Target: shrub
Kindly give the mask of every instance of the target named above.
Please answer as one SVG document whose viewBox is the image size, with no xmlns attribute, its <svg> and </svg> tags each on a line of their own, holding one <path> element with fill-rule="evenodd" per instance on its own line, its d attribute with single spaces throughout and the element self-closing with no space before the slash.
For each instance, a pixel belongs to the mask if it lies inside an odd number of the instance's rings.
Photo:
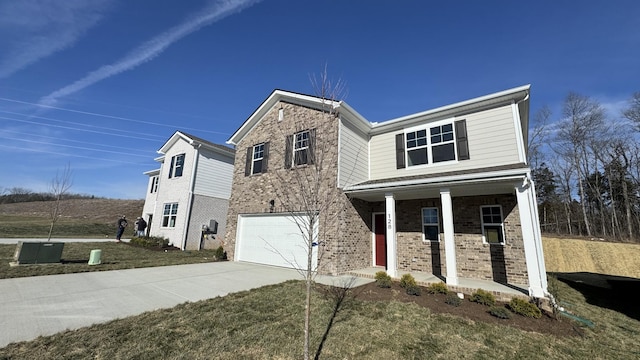
<svg viewBox="0 0 640 360">
<path fill-rule="evenodd" d="M 445 303 L 451 305 L 455 307 L 457 307 L 461 305 L 462 301 L 455 292 L 448 292 L 445 298 Z"/>
<path fill-rule="evenodd" d="M 448 288 L 444 282 L 439 282 L 441 283 L 436 283 L 430 284 L 427 288 L 427 292 L 431 294 L 448 294 Z"/>
<path fill-rule="evenodd" d="M 508 319 L 510 318 L 510 314 L 509 310 L 504 307 L 500 306 L 493 306 L 488 310 L 491 315 L 501 319 Z"/>
<path fill-rule="evenodd" d="M 390 288 L 391 286 L 392 280 L 391 278 L 386 272 L 382 271 L 378 271 L 375 275 L 375 281 L 377 286 L 383 288 Z"/>
<path fill-rule="evenodd" d="M 495 296 L 489 292 L 485 291 L 481 289 L 479 289 L 471 295 L 470 300 L 470 301 L 478 303 L 484 305 L 488 306 L 492 306 L 495 305 Z"/>
<path fill-rule="evenodd" d="M 148 248 L 155 247 L 163 248 L 168 247 L 169 240 L 162 237 L 151 236 L 149 237 L 135 237 L 131 238 L 130 243 L 136 246 L 144 247 Z"/>
<path fill-rule="evenodd" d="M 410 284 L 406 285 L 405 289 L 407 294 L 411 295 L 420 296 L 421 294 L 421 289 L 418 285 L 414 283 L 415 284 Z"/>
<path fill-rule="evenodd" d="M 417 286 L 417 284 L 415 278 L 410 274 L 403 274 L 400 280 L 400 286 L 405 289 L 411 286 Z"/>
<path fill-rule="evenodd" d="M 514 298 L 509 302 L 508 306 L 511 311 L 517 314 L 527 317 L 540 318 L 542 314 L 541 310 L 534 304 L 523 299 L 519 298 Z"/>
<path fill-rule="evenodd" d="M 227 259 L 227 255 L 222 246 L 220 246 L 214 250 L 214 255 L 216 258 L 216 260 L 225 260 Z"/>
</svg>

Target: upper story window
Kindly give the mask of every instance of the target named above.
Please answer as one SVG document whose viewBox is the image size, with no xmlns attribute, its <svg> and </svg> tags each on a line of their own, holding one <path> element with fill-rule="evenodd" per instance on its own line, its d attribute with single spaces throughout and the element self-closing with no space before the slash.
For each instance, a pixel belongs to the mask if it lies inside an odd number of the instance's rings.
<svg viewBox="0 0 640 360">
<path fill-rule="evenodd" d="M 403 133 L 396 135 L 396 160 L 398 169 L 420 165 L 433 164 L 442 162 L 469 159 L 466 125 L 466 119 L 453 122 L 445 122 L 435 125 L 413 128 Z"/>
<path fill-rule="evenodd" d="M 175 227 L 176 223 L 178 207 L 178 203 L 168 203 L 164 204 L 163 214 L 162 227 Z"/>
<path fill-rule="evenodd" d="M 159 180 L 159 176 L 153 176 L 151 179 L 150 189 L 150 193 L 154 193 L 157 192 Z"/>
<path fill-rule="evenodd" d="M 180 154 L 172 157 L 171 160 L 169 172 L 169 178 L 176 177 L 181 177 L 183 173 L 185 154 Z"/>
<path fill-rule="evenodd" d="M 298 132 L 293 135 L 287 136 L 286 142 L 285 163 L 285 168 L 289 168 L 297 166 L 313 164 L 314 160 L 315 129 L 311 129 Z"/>
<path fill-rule="evenodd" d="M 422 211 L 423 238 L 424 241 L 439 241 L 439 225 L 438 208 L 432 207 L 428 208 L 423 208 Z"/>
<path fill-rule="evenodd" d="M 265 173 L 267 170 L 267 164 L 269 149 L 269 143 L 267 142 L 265 143 L 261 143 L 247 148 L 247 154 L 245 170 L 245 176 L 247 176 L 261 173 Z"/>
<path fill-rule="evenodd" d="M 500 205 L 481 206 L 481 215 L 483 239 L 484 243 L 495 244 L 504 244 L 505 240 L 504 238 L 503 219 L 501 207 Z"/>
</svg>

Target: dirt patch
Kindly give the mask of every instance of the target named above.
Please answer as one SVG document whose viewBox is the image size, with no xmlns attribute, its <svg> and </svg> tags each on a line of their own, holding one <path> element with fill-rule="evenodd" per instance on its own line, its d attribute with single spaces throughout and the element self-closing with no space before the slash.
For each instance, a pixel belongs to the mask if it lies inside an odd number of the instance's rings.
<svg viewBox="0 0 640 360">
<path fill-rule="evenodd" d="M 581 334 L 581 329 L 569 320 L 561 317 L 556 319 L 552 314 L 544 314 L 541 319 L 529 318 L 512 313 L 510 319 L 500 319 L 489 314 L 487 306 L 472 302 L 465 298 L 460 306 L 456 307 L 445 303 L 445 294 L 428 294 L 423 287 L 421 296 L 408 295 L 397 283 L 393 283 L 391 288 L 380 288 L 374 282 L 354 289 L 354 294 L 358 300 L 367 301 L 388 301 L 393 300 L 401 302 L 410 302 L 429 309 L 432 313 L 443 314 L 449 314 L 466 318 L 475 321 L 517 328 L 522 330 L 557 336 L 569 336 Z M 505 306 L 503 302 L 496 305 Z"/>
</svg>

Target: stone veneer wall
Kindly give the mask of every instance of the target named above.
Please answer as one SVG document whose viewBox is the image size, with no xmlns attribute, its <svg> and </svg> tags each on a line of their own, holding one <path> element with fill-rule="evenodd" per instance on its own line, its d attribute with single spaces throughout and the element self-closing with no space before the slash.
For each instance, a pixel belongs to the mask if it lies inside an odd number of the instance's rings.
<svg viewBox="0 0 640 360">
<path fill-rule="evenodd" d="M 522 286 L 528 284 L 527 270 L 521 229 L 516 197 L 512 195 L 494 195 L 496 196 L 457 197 L 453 199 L 454 225 L 458 277 L 488 280 Z M 442 214 L 439 199 L 420 199 L 417 200 L 398 201 L 396 205 L 397 224 L 398 271 L 419 271 L 446 275 L 446 261 L 443 235 L 441 232 L 440 242 L 427 242 L 422 240 L 421 207 L 438 207 L 440 218 Z M 482 242 L 482 226 L 480 216 L 480 205 L 502 205 L 504 219 L 505 245 L 489 245 Z M 442 231 L 442 223 L 439 230 Z"/>
<path fill-rule="evenodd" d="M 229 259 L 234 259 L 238 215 L 269 212 L 269 200 L 275 200 L 274 212 L 286 212 L 287 208 L 296 207 L 300 201 L 286 201 L 282 193 L 289 192 L 293 198 L 303 192 L 297 180 L 312 170 L 314 165 L 299 168 L 285 169 L 284 164 L 285 142 L 286 136 L 296 132 L 312 128 L 316 128 L 316 144 L 315 149 L 318 162 L 322 159 L 321 199 L 329 199 L 330 204 L 325 207 L 326 211 L 321 212 L 319 234 L 321 243 L 318 258 L 318 272 L 326 274 L 337 274 L 371 265 L 371 238 L 370 231 L 365 219 L 360 218 L 359 212 L 366 211 L 366 203 L 357 201 L 351 202 L 336 186 L 337 177 L 338 121 L 334 116 L 317 110 L 284 102 L 280 102 L 274 106 L 236 146 L 237 155 L 235 158 L 232 188 L 226 224 L 225 246 Z M 245 176 L 245 169 L 247 148 L 265 142 L 269 142 L 269 151 L 266 173 Z M 278 109 L 283 109 L 284 117 L 283 121 L 278 120 Z"/>
</svg>

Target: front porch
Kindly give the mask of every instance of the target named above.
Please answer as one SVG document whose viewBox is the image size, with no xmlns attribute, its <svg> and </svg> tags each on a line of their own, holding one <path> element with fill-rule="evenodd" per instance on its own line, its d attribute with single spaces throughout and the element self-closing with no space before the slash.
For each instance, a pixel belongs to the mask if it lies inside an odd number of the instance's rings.
<svg viewBox="0 0 640 360">
<path fill-rule="evenodd" d="M 458 277 L 458 286 L 447 285 L 450 291 L 464 293 L 467 297 L 478 289 L 482 289 L 491 293 L 495 296 L 498 301 L 508 302 L 514 297 L 529 298 L 527 286 L 513 285 L 507 285 L 491 281 L 476 279 Z M 427 286 L 434 283 L 445 282 L 442 278 L 433 274 L 424 272 L 404 272 L 411 274 L 415 279 L 419 286 Z M 359 277 L 374 279 L 377 272 L 386 270 L 382 267 L 369 267 L 350 271 L 347 274 Z M 393 278 L 397 281 L 400 278 Z"/>
</svg>

